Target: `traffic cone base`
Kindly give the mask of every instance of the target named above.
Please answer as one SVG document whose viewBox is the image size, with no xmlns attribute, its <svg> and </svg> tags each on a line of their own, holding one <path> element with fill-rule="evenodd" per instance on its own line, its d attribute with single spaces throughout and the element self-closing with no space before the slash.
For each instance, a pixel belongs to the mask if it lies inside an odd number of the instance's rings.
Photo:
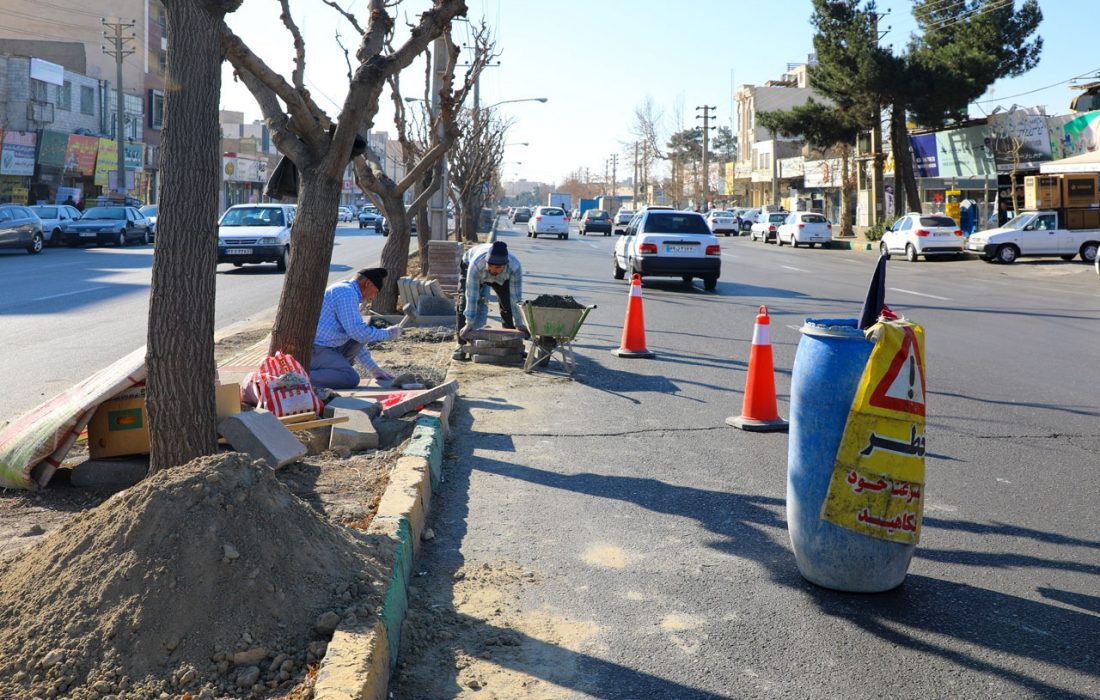
<svg viewBox="0 0 1100 700">
<path fill-rule="evenodd" d="M 610 351 L 615 355 L 622 358 L 634 359 L 647 358 L 654 358 L 656 355 L 652 352 L 647 350 L 635 351 L 634 351 L 621 348 Z"/>
<path fill-rule="evenodd" d="M 755 432 L 786 432 L 789 428 L 789 422 L 780 418 L 776 418 L 772 420 L 758 420 L 741 416 L 732 416 L 725 419 L 726 424 L 746 431 Z"/>
<path fill-rule="evenodd" d="M 755 323 L 742 411 L 740 416 L 732 416 L 726 419 L 727 424 L 747 431 L 760 432 L 788 431 L 789 423 L 778 416 L 774 377 L 774 371 L 770 335 L 770 319 L 765 306 L 761 306 Z"/>
<path fill-rule="evenodd" d="M 651 358 L 656 356 L 646 348 L 644 321 L 641 290 L 641 276 L 636 274 L 632 277 L 629 297 L 621 344 L 619 348 L 611 353 L 622 358 L 634 359 Z"/>
</svg>

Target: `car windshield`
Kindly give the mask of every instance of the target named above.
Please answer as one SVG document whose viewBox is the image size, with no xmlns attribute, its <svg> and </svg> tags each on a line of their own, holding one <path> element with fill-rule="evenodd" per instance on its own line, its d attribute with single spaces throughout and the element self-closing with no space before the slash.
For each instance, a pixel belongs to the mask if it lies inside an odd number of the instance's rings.
<svg viewBox="0 0 1100 700">
<path fill-rule="evenodd" d="M 946 216 L 922 216 L 920 219 L 920 225 L 927 227 L 943 227 L 954 228 L 956 224 L 955 224 L 954 220 Z"/>
<path fill-rule="evenodd" d="M 285 226 L 285 219 L 281 208 L 271 207 L 242 207 L 240 208 L 232 208 L 226 211 L 220 223 L 221 226 Z"/>
<path fill-rule="evenodd" d="M 609 218 L 609 213 L 602 211 L 594 211 L 586 213 L 586 218 L 593 219 L 601 220 L 605 220 Z"/>
<path fill-rule="evenodd" d="M 125 209 L 121 207 L 98 207 L 85 211 L 81 218 L 83 220 L 102 220 L 106 219 L 123 220 L 127 218 Z"/>
<path fill-rule="evenodd" d="M 58 211 L 57 207 L 36 206 L 31 208 L 40 218 L 47 219 L 51 219 L 58 218 Z"/>
<path fill-rule="evenodd" d="M 788 214 L 781 213 L 775 214 L 774 213 L 769 215 L 769 222 L 776 223 L 782 223 L 786 221 Z"/>
<path fill-rule="evenodd" d="M 1037 215 L 1035 214 L 1022 214 L 1006 222 L 1003 228 L 1011 230 L 1022 230 L 1027 226 L 1033 223 Z"/>
<path fill-rule="evenodd" d="M 153 205 L 147 205 L 139 209 L 141 214 L 147 217 L 153 217 L 157 216 L 157 206 Z"/>
<path fill-rule="evenodd" d="M 826 223 L 826 220 L 823 216 L 814 214 L 810 214 L 802 216 L 802 221 L 806 223 Z"/>
<path fill-rule="evenodd" d="M 565 216 L 565 212 L 561 209 L 553 208 L 545 208 L 541 211 L 543 215 L 552 216 Z"/>
<path fill-rule="evenodd" d="M 645 222 L 644 233 L 695 234 L 709 235 L 710 231 L 701 215 L 685 213 L 683 214 L 663 213 L 649 215 Z"/>
</svg>

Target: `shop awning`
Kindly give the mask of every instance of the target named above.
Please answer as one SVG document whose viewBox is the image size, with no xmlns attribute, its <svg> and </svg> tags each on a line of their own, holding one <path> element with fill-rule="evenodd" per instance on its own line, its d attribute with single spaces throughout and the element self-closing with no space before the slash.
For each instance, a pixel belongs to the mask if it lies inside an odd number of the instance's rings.
<svg viewBox="0 0 1100 700">
<path fill-rule="evenodd" d="M 1041 174 L 1070 173 L 1081 173 L 1100 172 L 1100 151 L 1093 151 L 1080 155 L 1043 163 L 1040 169 Z"/>
</svg>

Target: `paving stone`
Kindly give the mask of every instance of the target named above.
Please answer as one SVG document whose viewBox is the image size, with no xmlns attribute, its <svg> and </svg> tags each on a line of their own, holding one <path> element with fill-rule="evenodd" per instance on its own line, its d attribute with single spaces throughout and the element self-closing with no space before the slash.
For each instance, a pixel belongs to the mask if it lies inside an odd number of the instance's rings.
<svg viewBox="0 0 1100 700">
<path fill-rule="evenodd" d="M 453 380 L 424 392 L 419 393 L 383 410 L 383 414 L 387 417 L 396 418 L 416 409 L 417 407 L 425 405 L 441 398 L 447 394 L 457 392 L 458 388 L 458 380 Z"/>
<path fill-rule="evenodd" d="M 454 303 L 445 297 L 429 296 L 423 296 L 417 301 L 416 316 L 432 316 L 453 315 L 456 313 Z"/>
<path fill-rule="evenodd" d="M 473 352 L 473 356 L 490 356 L 504 358 L 522 358 L 524 351 L 522 345 L 518 347 L 488 347 L 476 346 Z"/>
<path fill-rule="evenodd" d="M 218 433 L 228 441 L 236 451 L 245 453 L 255 460 L 265 460 L 269 466 L 278 469 L 297 461 L 308 452 L 306 446 L 271 413 L 254 411 L 248 411 L 225 418 L 218 424 Z"/>
<path fill-rule="evenodd" d="M 520 366 L 524 363 L 524 358 L 517 356 L 502 357 L 498 356 L 482 354 L 474 354 L 471 358 L 474 363 L 508 366 Z"/>
<path fill-rule="evenodd" d="M 466 337 L 469 340 L 479 340 L 502 341 L 508 340 L 523 339 L 523 332 L 515 329 L 493 328 L 481 328 L 469 332 Z"/>
<path fill-rule="evenodd" d="M 513 340 L 496 341 L 492 340 L 474 340 L 474 347 L 479 350 L 483 348 L 509 348 L 516 349 L 520 351 L 524 350 L 524 343 L 522 338 L 518 338 Z"/>
<path fill-rule="evenodd" d="M 378 433 L 380 449 L 388 449 L 396 446 L 411 436 L 416 426 L 415 420 L 407 419 L 389 418 L 381 416 L 373 420 L 374 426 Z"/>
<path fill-rule="evenodd" d="M 379 402 L 368 398 L 344 396 L 338 396 L 329 401 L 325 406 L 323 417 L 327 418 L 333 417 L 335 409 L 342 409 L 362 411 L 372 418 L 378 416 L 381 412 L 382 408 Z"/>
<path fill-rule="evenodd" d="M 372 422 L 372 418 L 364 412 L 356 409 L 336 408 L 333 413 L 333 417 L 347 417 L 349 421 L 333 425 L 329 445 L 330 449 L 340 447 L 345 447 L 353 451 L 360 451 L 378 448 L 380 443 L 378 433 Z"/>
<path fill-rule="evenodd" d="M 80 464 L 73 468 L 70 477 L 70 483 L 77 487 L 88 487 L 126 485 L 132 485 L 141 481 L 146 475 L 148 471 L 148 457 L 138 458 L 89 460 Z"/>
</svg>

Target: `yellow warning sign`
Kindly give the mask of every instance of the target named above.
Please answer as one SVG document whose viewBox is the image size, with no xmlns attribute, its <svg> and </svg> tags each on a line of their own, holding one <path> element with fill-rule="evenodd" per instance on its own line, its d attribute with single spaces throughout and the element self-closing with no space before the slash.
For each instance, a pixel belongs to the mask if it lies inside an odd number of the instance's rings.
<svg viewBox="0 0 1100 700">
<path fill-rule="evenodd" d="M 822 515 L 828 521 L 873 537 L 914 544 L 918 541 L 923 507 L 925 439 L 925 408 L 924 335 L 921 326 L 903 321 L 882 321 L 867 331 L 875 343 L 855 396 L 838 452 Z"/>
</svg>

